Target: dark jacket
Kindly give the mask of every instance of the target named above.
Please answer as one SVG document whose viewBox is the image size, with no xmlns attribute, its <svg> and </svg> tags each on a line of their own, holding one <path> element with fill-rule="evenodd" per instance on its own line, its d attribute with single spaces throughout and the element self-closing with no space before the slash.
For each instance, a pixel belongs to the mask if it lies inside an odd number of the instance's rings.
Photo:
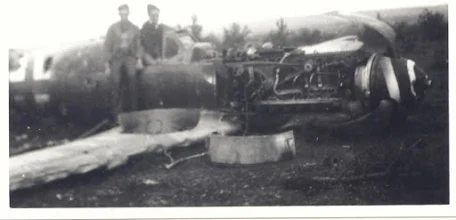
<svg viewBox="0 0 456 220">
<path fill-rule="evenodd" d="M 165 25 L 160 24 L 156 26 L 154 25 L 148 21 L 146 21 L 142 27 L 140 31 L 141 35 L 141 43 L 145 53 L 149 54 L 152 58 L 156 59 L 161 57 L 162 53 L 163 43 L 163 34 L 166 29 Z"/>
<path fill-rule="evenodd" d="M 139 28 L 129 21 L 123 23 L 120 21 L 115 23 L 110 26 L 106 35 L 105 44 L 105 56 L 106 62 L 110 62 L 114 58 L 129 56 L 134 58 L 138 58 L 142 57 L 142 51 L 140 39 L 140 33 Z M 121 38 L 124 37 L 124 39 Z"/>
</svg>

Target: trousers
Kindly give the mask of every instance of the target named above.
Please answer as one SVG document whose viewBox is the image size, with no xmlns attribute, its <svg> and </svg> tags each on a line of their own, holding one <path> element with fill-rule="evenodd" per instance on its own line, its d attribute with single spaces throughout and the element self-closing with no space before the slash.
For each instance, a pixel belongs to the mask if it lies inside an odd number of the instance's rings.
<svg viewBox="0 0 456 220">
<path fill-rule="evenodd" d="M 136 59 L 129 57 L 114 58 L 110 63 L 111 67 L 111 74 L 113 83 L 112 98 L 113 109 L 113 113 L 115 117 L 120 113 L 125 112 L 134 111 L 138 109 L 138 82 L 136 64 Z"/>
</svg>

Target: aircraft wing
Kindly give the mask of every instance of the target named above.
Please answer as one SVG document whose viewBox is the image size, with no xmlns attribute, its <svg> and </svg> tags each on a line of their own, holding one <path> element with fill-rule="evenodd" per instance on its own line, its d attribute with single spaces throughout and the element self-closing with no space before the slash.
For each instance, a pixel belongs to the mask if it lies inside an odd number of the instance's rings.
<svg viewBox="0 0 456 220">
<path fill-rule="evenodd" d="M 60 179 L 66 178 L 71 175 L 82 174 L 98 169 L 106 168 L 111 169 L 124 164 L 132 156 L 148 152 L 154 152 L 159 153 L 174 147 L 186 147 L 192 144 L 203 141 L 213 133 L 229 134 L 235 132 L 239 129 L 239 124 L 231 121 L 220 121 L 221 113 L 202 111 L 199 116 L 201 119 L 197 125 L 192 129 L 181 131 L 154 135 L 142 134 L 120 134 L 118 128 L 84 139 L 78 140 L 62 145 L 29 152 L 14 156 L 9 159 L 10 191 L 26 188 Z"/>
</svg>

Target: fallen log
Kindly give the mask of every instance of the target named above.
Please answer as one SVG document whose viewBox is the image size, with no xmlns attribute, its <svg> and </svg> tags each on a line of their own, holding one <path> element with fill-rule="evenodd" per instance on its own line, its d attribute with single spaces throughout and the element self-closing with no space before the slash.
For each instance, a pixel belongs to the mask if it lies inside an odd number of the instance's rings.
<svg viewBox="0 0 456 220">
<path fill-rule="evenodd" d="M 10 191 L 26 188 L 50 182 L 55 180 L 62 179 L 75 174 L 83 174 L 99 168 L 113 169 L 125 163 L 131 156 L 149 152 L 161 152 L 176 147 L 186 147 L 197 142 L 204 141 L 206 137 L 214 133 L 230 134 L 236 132 L 239 128 L 235 122 L 228 122 L 219 120 L 221 114 L 212 112 L 201 112 L 200 122 L 193 129 L 177 132 L 153 135 L 147 134 L 121 134 L 118 127 L 95 136 L 58 146 L 43 149 L 26 153 L 9 158 Z"/>
</svg>

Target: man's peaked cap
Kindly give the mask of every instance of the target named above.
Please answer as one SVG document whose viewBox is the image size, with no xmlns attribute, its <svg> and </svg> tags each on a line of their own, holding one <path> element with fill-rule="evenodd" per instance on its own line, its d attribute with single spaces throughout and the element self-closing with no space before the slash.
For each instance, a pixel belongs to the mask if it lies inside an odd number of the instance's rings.
<svg viewBox="0 0 456 220">
<path fill-rule="evenodd" d="M 119 12 L 121 10 L 129 10 L 129 6 L 127 4 L 123 4 L 119 6 L 118 8 Z"/>
<path fill-rule="evenodd" d="M 160 10 L 157 6 L 150 4 L 147 5 L 147 10 L 149 14 L 152 10 L 155 10 L 160 11 Z"/>
</svg>

